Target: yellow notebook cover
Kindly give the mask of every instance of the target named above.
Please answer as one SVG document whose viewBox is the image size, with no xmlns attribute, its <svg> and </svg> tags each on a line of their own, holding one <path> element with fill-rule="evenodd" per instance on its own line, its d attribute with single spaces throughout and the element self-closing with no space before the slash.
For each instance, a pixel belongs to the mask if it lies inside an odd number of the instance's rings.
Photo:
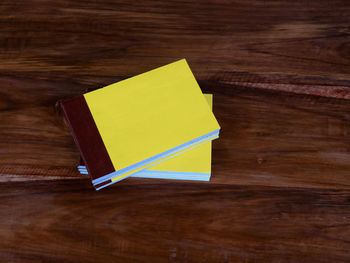
<svg viewBox="0 0 350 263">
<path fill-rule="evenodd" d="M 185 59 L 175 62 L 83 95 L 62 103 L 62 107 L 76 143 L 79 149 L 96 188 L 118 181 L 148 167 L 193 148 L 204 142 L 212 140 L 218 137 L 220 127 L 202 93 Z M 84 130 L 86 126 L 90 128 Z"/>
</svg>

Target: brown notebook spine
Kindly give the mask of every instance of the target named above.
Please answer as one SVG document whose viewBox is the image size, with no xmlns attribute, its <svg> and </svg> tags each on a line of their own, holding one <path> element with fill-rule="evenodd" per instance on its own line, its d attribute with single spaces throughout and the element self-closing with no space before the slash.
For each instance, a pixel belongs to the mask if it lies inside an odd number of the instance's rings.
<svg viewBox="0 0 350 263">
<path fill-rule="evenodd" d="M 83 95 L 81 95 L 69 100 L 61 102 L 61 106 L 74 140 L 79 150 L 84 163 L 92 180 L 102 177 L 115 171 L 115 170 L 99 132 L 88 106 Z"/>
</svg>

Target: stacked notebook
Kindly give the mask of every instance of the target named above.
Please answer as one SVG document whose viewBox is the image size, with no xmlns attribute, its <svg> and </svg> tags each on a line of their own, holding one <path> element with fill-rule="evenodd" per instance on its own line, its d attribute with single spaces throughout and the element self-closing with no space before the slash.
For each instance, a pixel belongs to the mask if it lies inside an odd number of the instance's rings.
<svg viewBox="0 0 350 263">
<path fill-rule="evenodd" d="M 209 181 L 210 177 L 211 163 L 211 141 L 218 138 L 220 128 L 212 112 L 212 95 L 208 94 L 203 95 L 186 61 L 182 60 L 176 62 L 82 95 L 60 103 L 75 141 L 79 149 L 82 160 L 78 168 L 82 174 L 89 174 L 96 191 L 130 176 L 136 177 Z"/>
</svg>

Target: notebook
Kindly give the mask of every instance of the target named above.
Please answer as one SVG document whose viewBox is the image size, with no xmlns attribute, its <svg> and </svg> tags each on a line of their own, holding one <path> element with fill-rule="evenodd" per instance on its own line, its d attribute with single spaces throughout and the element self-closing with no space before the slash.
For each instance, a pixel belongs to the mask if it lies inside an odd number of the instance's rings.
<svg viewBox="0 0 350 263">
<path fill-rule="evenodd" d="M 131 175 L 131 177 L 165 179 L 184 180 L 210 181 L 211 172 L 211 142 L 208 142 L 193 149 L 168 160 L 158 164 L 152 166 L 148 168 L 135 173 Z M 78 171 L 82 174 L 89 174 L 81 157 L 78 167 Z M 213 98 L 212 94 L 204 94 L 204 96 L 211 109 L 212 109 Z"/>
<path fill-rule="evenodd" d="M 185 59 L 167 65 L 74 98 L 61 103 L 62 109 L 90 176 L 93 184 L 97 190 L 128 177 L 135 173 L 194 148 L 199 145 L 217 138 L 219 134 L 220 127 L 202 93 Z"/>
</svg>

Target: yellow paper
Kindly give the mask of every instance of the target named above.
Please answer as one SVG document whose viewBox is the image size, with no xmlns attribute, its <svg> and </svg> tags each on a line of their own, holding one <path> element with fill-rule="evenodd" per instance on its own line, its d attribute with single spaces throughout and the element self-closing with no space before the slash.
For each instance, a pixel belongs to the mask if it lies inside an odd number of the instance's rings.
<svg viewBox="0 0 350 263">
<path fill-rule="evenodd" d="M 86 94 L 84 96 L 111 160 L 116 171 L 130 166 L 214 131 L 220 128 L 205 99 L 186 61 L 184 59 L 159 68 Z"/>
</svg>

